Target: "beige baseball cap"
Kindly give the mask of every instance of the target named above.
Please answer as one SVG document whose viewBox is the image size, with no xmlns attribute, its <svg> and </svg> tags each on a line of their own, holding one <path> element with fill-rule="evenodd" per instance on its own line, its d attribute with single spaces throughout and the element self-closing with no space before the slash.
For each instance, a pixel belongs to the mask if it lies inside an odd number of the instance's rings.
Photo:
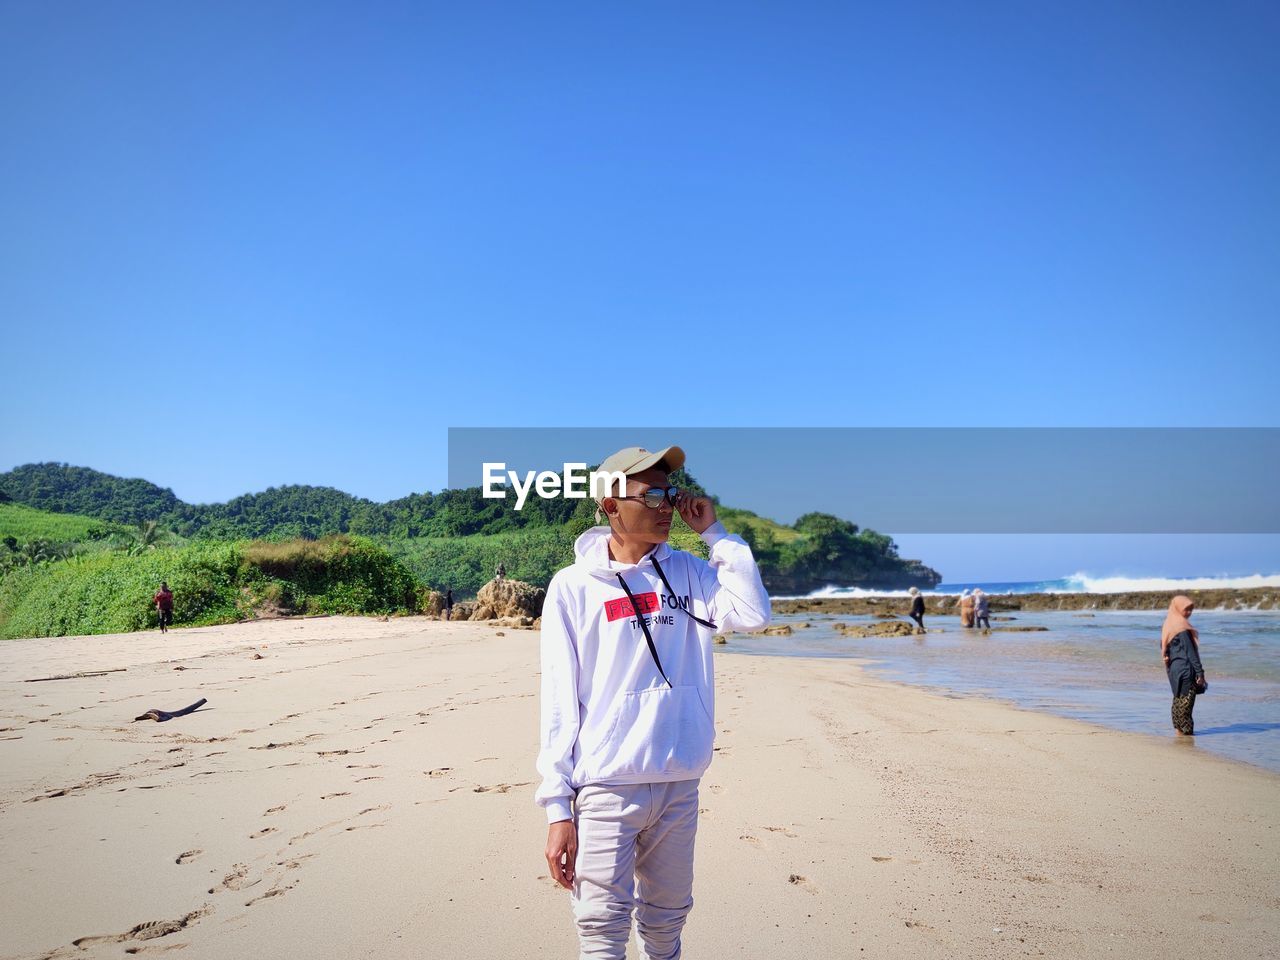
<svg viewBox="0 0 1280 960">
<path fill-rule="evenodd" d="M 609 456 L 596 468 L 597 473 L 620 472 L 628 476 L 662 464 L 668 472 L 681 468 L 685 461 L 685 452 L 678 446 L 670 446 L 655 452 L 642 447 L 631 447 L 620 450 Z M 594 516 L 597 523 L 601 522 L 601 513 L 598 508 Z"/>
<path fill-rule="evenodd" d="M 669 446 L 661 450 L 654 452 L 641 447 L 631 447 L 620 450 L 606 458 L 597 468 L 597 472 L 619 472 L 629 476 L 661 464 L 665 465 L 667 473 L 678 469 L 685 463 L 685 452 L 678 446 Z"/>
</svg>

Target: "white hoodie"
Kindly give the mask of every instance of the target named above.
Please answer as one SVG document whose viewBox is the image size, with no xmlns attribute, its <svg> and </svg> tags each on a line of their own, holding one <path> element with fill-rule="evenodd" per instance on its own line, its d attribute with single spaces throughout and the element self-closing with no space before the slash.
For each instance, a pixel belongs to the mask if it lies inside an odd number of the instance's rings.
<svg viewBox="0 0 1280 960">
<path fill-rule="evenodd" d="M 636 565 L 611 561 L 608 551 L 609 527 L 594 527 L 576 539 L 574 564 L 559 571 L 550 583 L 543 608 L 541 634 L 541 747 L 536 767 L 543 778 L 534 799 L 547 810 L 548 822 L 570 819 L 576 789 L 586 784 L 622 784 L 676 781 L 700 777 L 711 762 L 715 732 L 712 638 L 716 632 L 759 629 L 770 624 L 771 606 L 749 546 L 717 521 L 701 535 L 710 548 L 710 563 L 663 543 L 652 553 L 675 594 L 666 587 L 649 556 Z M 669 685 L 655 663 L 619 573 L 644 614 Z M 715 624 L 715 629 L 699 624 L 688 612 Z"/>
</svg>

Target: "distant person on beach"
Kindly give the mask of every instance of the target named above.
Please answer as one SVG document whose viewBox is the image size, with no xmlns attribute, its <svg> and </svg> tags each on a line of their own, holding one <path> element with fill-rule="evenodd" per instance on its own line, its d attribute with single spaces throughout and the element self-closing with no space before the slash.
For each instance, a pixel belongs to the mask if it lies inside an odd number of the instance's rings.
<svg viewBox="0 0 1280 960">
<path fill-rule="evenodd" d="M 167 634 L 167 627 L 173 623 L 173 608 L 174 596 L 167 583 L 163 581 L 160 588 L 153 596 L 153 603 L 157 611 L 161 632 Z"/>
<path fill-rule="evenodd" d="M 454 602 L 453 595 L 451 587 L 447 588 L 443 603 L 444 617 L 446 621 L 450 621 Z"/>
<path fill-rule="evenodd" d="M 1173 727 L 1179 735 L 1194 736 L 1193 710 L 1197 693 L 1203 693 L 1207 686 L 1198 650 L 1198 631 L 1190 625 L 1189 618 L 1194 609 L 1194 602 L 1188 597 L 1180 595 L 1172 599 L 1161 633 L 1161 652 L 1173 694 L 1171 713 Z"/>
<path fill-rule="evenodd" d="M 609 456 L 597 470 L 625 474 L 625 496 L 604 496 L 597 501 L 609 524 L 589 529 L 575 541 L 576 561 L 554 575 L 546 593 L 541 626 L 541 746 L 536 765 L 542 778 L 534 799 L 546 810 L 549 827 L 544 854 L 553 879 L 569 891 L 583 957 L 624 960 L 631 935 L 633 909 L 645 958 L 679 958 L 682 930 L 692 905 L 694 843 L 699 814 L 699 783 L 713 756 L 714 722 L 713 635 L 720 631 L 760 629 L 770 623 L 771 605 L 749 546 L 718 523 L 713 500 L 671 486 L 668 474 L 684 465 L 684 451 L 674 446 L 655 452 L 633 447 Z M 709 546 L 709 562 L 667 544 L 676 512 Z"/>
<path fill-rule="evenodd" d="M 990 608 L 989 599 L 981 588 L 975 588 L 973 595 L 974 603 L 974 626 L 984 629 L 990 629 Z"/>
<path fill-rule="evenodd" d="M 505 578 L 506 570 L 505 566 L 501 561 L 497 567 L 495 572 L 497 581 Z"/>
<path fill-rule="evenodd" d="M 925 609 L 925 605 L 923 597 L 918 588 L 913 586 L 909 590 L 909 594 L 912 598 L 909 616 L 915 621 L 920 630 L 924 631 L 924 624 L 923 617 Z"/>
<path fill-rule="evenodd" d="M 964 589 L 958 601 L 960 619 L 962 627 L 971 628 L 974 624 L 974 617 L 975 601 L 973 596 L 968 589 Z"/>
</svg>

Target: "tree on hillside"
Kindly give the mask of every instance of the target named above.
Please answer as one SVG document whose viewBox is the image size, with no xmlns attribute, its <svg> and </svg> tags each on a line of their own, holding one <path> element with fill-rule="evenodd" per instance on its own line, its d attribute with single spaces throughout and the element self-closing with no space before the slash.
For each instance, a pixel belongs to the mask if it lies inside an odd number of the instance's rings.
<svg viewBox="0 0 1280 960">
<path fill-rule="evenodd" d="M 155 549 L 159 545 L 160 531 L 158 523 L 151 520 L 140 522 L 131 533 L 132 541 L 129 545 L 129 552 L 136 555 Z"/>
</svg>

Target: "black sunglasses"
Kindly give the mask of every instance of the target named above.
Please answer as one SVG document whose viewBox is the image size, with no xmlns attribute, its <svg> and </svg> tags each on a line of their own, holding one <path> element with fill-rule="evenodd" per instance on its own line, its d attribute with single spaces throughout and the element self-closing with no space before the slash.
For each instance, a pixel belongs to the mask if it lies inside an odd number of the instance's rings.
<svg viewBox="0 0 1280 960">
<path fill-rule="evenodd" d="M 617 497 L 612 498 L 619 500 L 638 500 L 643 502 L 647 507 L 655 509 L 659 508 L 666 502 L 674 508 L 681 491 L 678 487 L 663 488 L 657 487 L 650 487 L 642 495 Z"/>
</svg>

